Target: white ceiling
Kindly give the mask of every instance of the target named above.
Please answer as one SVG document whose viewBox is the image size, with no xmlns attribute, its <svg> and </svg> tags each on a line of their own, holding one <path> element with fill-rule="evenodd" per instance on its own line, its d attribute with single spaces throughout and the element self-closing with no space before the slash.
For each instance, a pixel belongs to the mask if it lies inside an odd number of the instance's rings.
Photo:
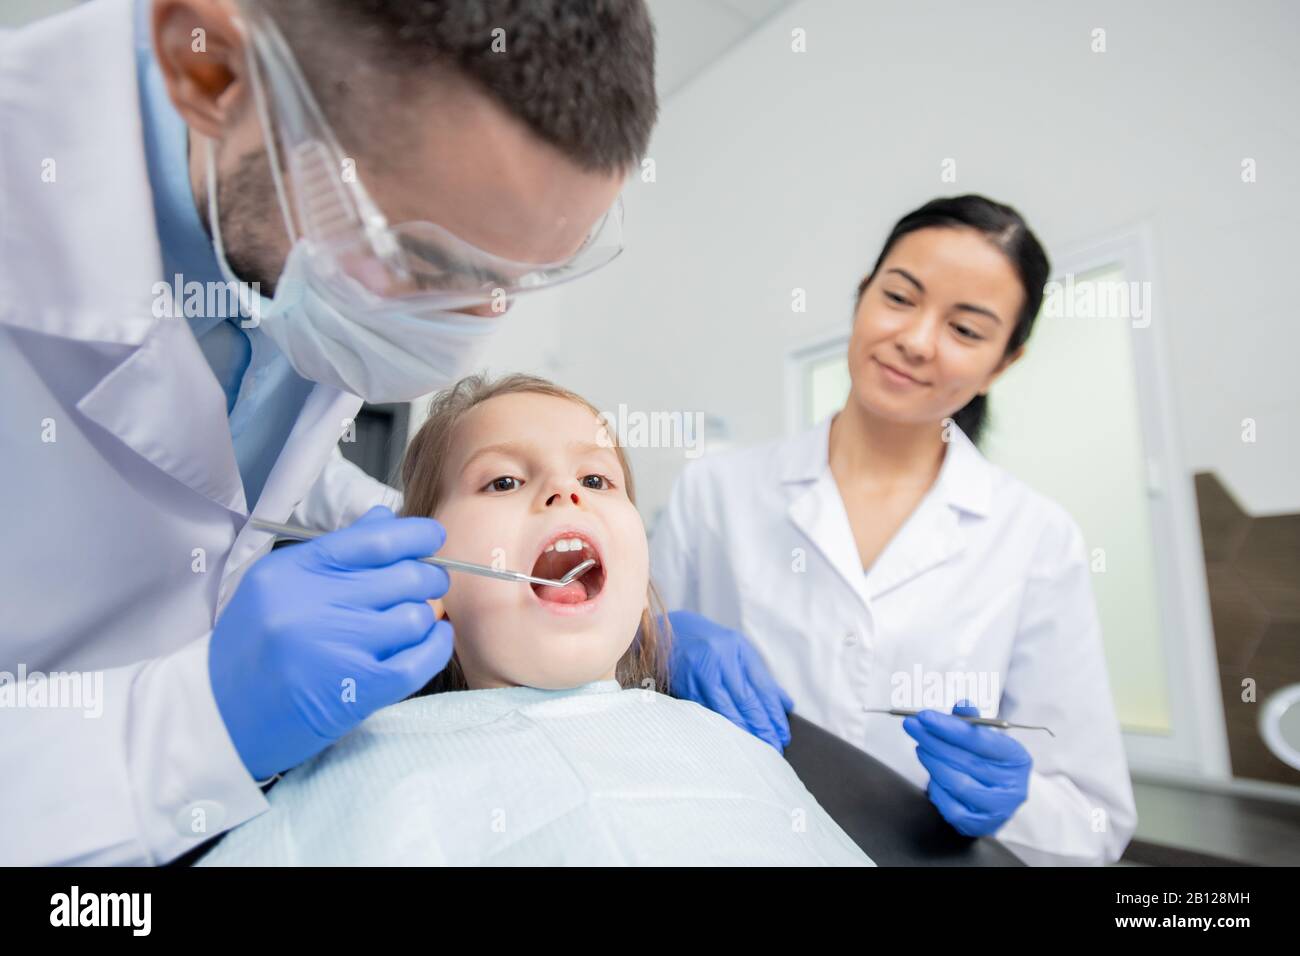
<svg viewBox="0 0 1300 956">
<path fill-rule="evenodd" d="M 795 0 L 646 0 L 656 27 L 658 88 L 661 99 L 666 99 L 699 74 L 715 63 L 729 50 L 767 19 L 792 4 Z M 0 27 L 15 26 L 74 6 L 77 0 L 4 0 L 0 13 Z"/>
<path fill-rule="evenodd" d="M 656 27 L 657 51 L 657 84 L 661 99 L 666 99 L 720 59 L 729 50 L 766 20 L 792 4 L 795 0 L 646 0 Z"/>
</svg>

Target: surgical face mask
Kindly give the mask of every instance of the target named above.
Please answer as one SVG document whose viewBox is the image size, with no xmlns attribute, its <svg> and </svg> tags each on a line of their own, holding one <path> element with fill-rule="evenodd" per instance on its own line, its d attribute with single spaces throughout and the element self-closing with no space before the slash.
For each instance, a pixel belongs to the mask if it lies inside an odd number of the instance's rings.
<svg viewBox="0 0 1300 956">
<path fill-rule="evenodd" d="M 221 236 L 213 146 L 207 141 L 208 212 L 217 260 L 224 279 L 238 289 L 246 326 L 256 324 L 279 346 L 299 376 L 347 391 L 371 403 L 404 402 L 449 385 L 467 371 L 489 335 L 501 325 L 502 315 L 484 316 L 426 309 L 415 315 L 404 312 L 401 302 L 374 298 L 362 308 L 343 310 L 318 285 L 308 264 L 309 244 L 301 238 L 292 246 L 272 299 L 268 300 L 239 279 L 228 264 Z"/>
</svg>

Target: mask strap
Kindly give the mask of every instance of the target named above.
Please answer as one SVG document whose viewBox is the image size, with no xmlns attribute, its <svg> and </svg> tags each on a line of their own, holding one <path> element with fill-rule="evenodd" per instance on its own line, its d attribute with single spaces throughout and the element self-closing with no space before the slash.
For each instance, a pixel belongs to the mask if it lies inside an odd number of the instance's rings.
<svg viewBox="0 0 1300 956">
<path fill-rule="evenodd" d="M 248 45 L 250 76 L 254 93 L 253 97 L 265 140 L 266 156 L 271 172 L 278 202 L 285 225 L 288 239 L 291 245 L 297 241 L 293 216 L 290 207 L 288 193 L 280 170 L 281 150 L 271 118 L 267 102 L 267 93 L 263 86 L 255 47 L 256 39 L 251 29 L 245 29 L 245 38 Z"/>
</svg>

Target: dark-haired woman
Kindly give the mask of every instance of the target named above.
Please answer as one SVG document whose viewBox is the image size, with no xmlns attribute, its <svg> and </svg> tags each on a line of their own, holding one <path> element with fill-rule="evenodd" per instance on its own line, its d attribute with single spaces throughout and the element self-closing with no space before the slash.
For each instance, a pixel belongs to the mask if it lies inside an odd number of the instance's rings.
<svg viewBox="0 0 1300 956">
<path fill-rule="evenodd" d="M 986 460 L 976 448 L 990 387 L 1023 354 L 1050 270 L 1045 252 L 1018 212 L 981 196 L 934 199 L 897 222 L 874 267 L 860 283 L 847 359 L 853 387 L 836 415 L 791 439 L 692 463 L 685 471 L 654 534 L 651 571 L 675 625 L 673 692 L 709 706 L 778 746 L 789 740 L 785 711 L 792 703 L 802 715 L 870 753 L 923 788 L 942 816 L 967 836 L 994 835 L 1029 863 L 1098 864 L 1118 859 L 1137 823 L 1130 781 L 1109 687 L 1085 544 L 1078 525 L 1061 507 Z M 959 719 L 978 714 L 1052 729 L 1001 731 Z M 901 722 L 873 709 L 921 709 Z"/>
</svg>

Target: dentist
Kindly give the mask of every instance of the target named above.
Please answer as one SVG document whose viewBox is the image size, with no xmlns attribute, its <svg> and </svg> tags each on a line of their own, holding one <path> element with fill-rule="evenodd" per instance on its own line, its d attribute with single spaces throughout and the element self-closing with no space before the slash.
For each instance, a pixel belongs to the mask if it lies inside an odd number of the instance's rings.
<svg viewBox="0 0 1300 956">
<path fill-rule="evenodd" d="M 515 295 L 577 278 L 607 263 L 621 250 L 621 184 L 644 151 L 656 116 L 651 23 L 641 0 L 553 10 L 553 3 L 412 4 L 397 0 L 99 0 L 0 38 L 0 440 L 6 527 L 0 551 L 0 820 L 0 864 L 164 863 L 267 808 L 259 783 L 317 753 L 378 708 L 408 696 L 442 668 L 453 650 L 450 624 L 435 621 L 427 602 L 448 590 L 446 572 L 414 560 L 441 547 L 443 531 L 433 520 L 392 517 L 393 492 L 344 461 L 337 449 L 363 402 L 406 401 L 447 384 L 464 371 Z M 342 530 L 268 556 L 270 537 L 249 527 L 250 517 Z M 103 690 L 98 713 L 45 692 L 56 686 Z M 32 686 L 14 694 L 14 673 Z"/>
<path fill-rule="evenodd" d="M 970 836 L 994 835 L 1028 863 L 1098 864 L 1118 859 L 1135 827 L 1135 809 L 1118 723 L 1112 706 L 1084 539 L 1065 510 L 987 461 L 976 448 L 990 387 L 1024 352 L 1049 272 L 1047 256 L 1018 213 L 977 195 L 931 201 L 897 222 L 872 270 L 859 284 L 848 357 L 851 393 L 839 413 L 791 439 L 689 464 L 652 539 L 652 574 L 671 616 L 677 650 L 675 687 L 780 747 L 789 740 L 785 712 L 793 704 L 803 716 L 868 752 L 918 785 L 956 830 Z M 967 698 L 976 706 L 958 711 L 1050 727 L 1056 735 L 973 726 L 948 713 Z M 921 709 L 902 723 L 871 708 Z"/>
</svg>

